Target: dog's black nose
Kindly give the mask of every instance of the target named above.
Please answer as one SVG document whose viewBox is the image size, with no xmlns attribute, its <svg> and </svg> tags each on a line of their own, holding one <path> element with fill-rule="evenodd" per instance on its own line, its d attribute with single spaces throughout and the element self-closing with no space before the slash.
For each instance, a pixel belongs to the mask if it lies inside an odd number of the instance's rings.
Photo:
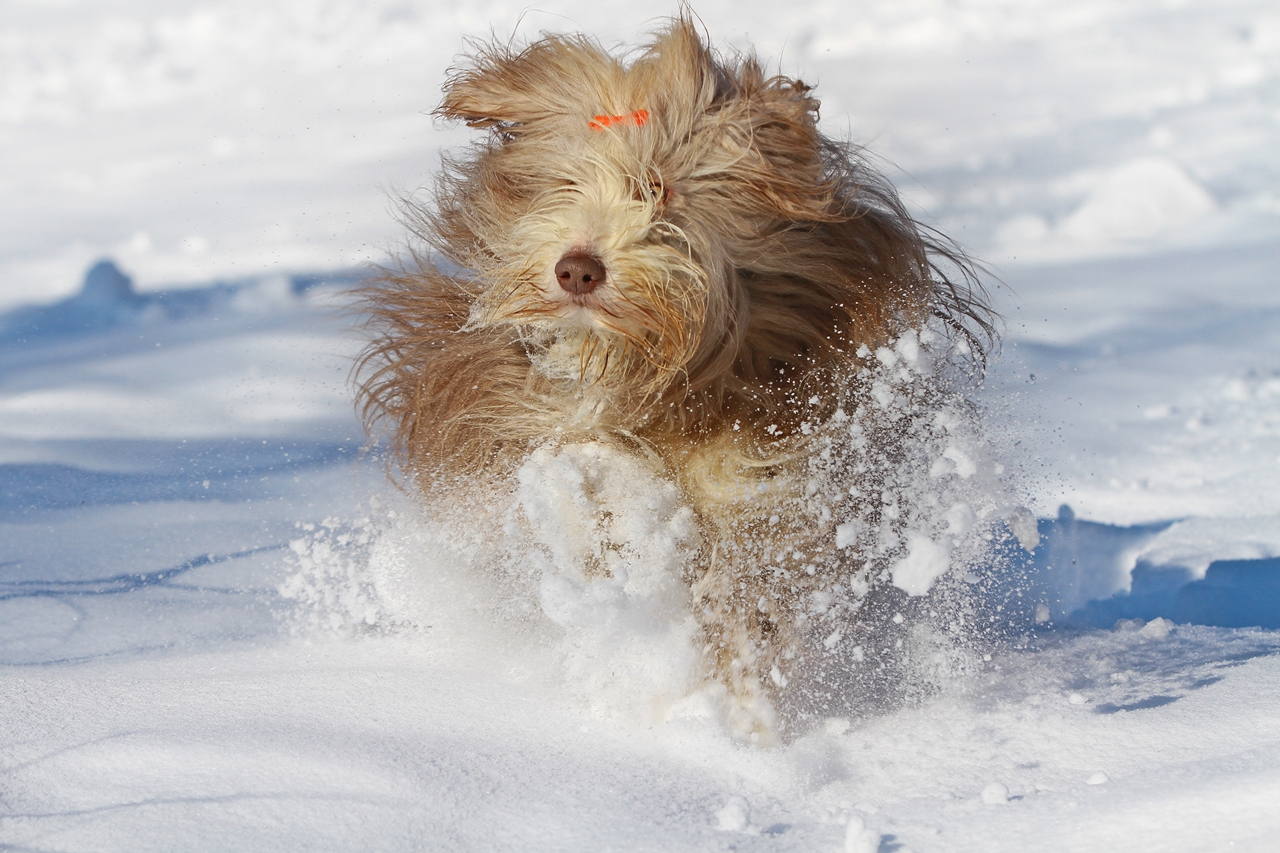
<svg viewBox="0 0 1280 853">
<path fill-rule="evenodd" d="M 579 295 L 590 293 L 603 282 L 606 276 L 606 271 L 600 260 L 594 257 L 579 253 L 568 253 L 555 266 L 555 273 L 561 288 L 572 294 Z"/>
</svg>

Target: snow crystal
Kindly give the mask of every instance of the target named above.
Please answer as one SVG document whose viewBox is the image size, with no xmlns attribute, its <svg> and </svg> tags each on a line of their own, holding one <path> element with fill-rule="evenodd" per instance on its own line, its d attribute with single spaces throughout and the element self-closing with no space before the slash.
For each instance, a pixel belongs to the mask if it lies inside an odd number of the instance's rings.
<svg viewBox="0 0 1280 853">
<path fill-rule="evenodd" d="M 850 580 L 853 587 L 870 588 L 883 576 L 912 597 L 926 596 L 954 567 L 975 565 L 989 552 L 993 526 L 1007 518 L 1015 519 L 1027 542 L 1032 541 L 1021 508 L 1011 505 L 978 424 L 962 395 L 963 384 L 948 372 L 960 352 L 960 340 L 952 341 L 928 326 L 920 332 L 910 331 L 875 352 L 876 358 L 850 380 L 864 391 L 815 432 L 818 442 L 813 464 L 815 516 L 834 519 L 835 546 L 868 568 Z"/>
<path fill-rule="evenodd" d="M 859 520 L 855 519 L 840 524 L 836 526 L 836 547 L 840 549 L 845 549 L 855 544 L 863 526 Z"/>
<path fill-rule="evenodd" d="M 303 536 L 292 540 L 288 545 L 294 557 L 296 570 L 276 589 L 283 598 L 295 601 L 298 606 L 290 627 L 294 632 L 323 630 L 341 636 L 349 636 L 378 625 L 383 615 L 378 595 L 370 578 L 363 576 L 370 546 L 376 538 L 377 529 L 371 518 L 365 517 L 351 523 L 338 519 L 327 519 Z"/>
</svg>

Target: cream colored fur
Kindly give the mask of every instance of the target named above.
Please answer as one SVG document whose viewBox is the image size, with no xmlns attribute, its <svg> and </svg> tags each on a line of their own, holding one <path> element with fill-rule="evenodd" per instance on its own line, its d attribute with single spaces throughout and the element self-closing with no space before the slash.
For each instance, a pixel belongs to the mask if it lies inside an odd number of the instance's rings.
<svg viewBox="0 0 1280 853">
<path fill-rule="evenodd" d="M 408 206 L 410 222 L 427 250 L 367 292 L 376 337 L 362 360 L 362 406 L 369 425 L 386 424 L 402 467 L 428 492 L 449 481 L 504 478 L 531 448 L 548 441 L 599 440 L 657 456 L 698 513 L 706 546 L 687 576 L 703 626 L 707 672 L 738 698 L 739 727 L 767 740 L 775 728 L 772 706 L 800 640 L 791 626 L 805 590 L 817 583 L 780 567 L 779 554 L 808 553 L 807 564 L 837 569 L 830 529 L 787 514 L 802 483 L 810 426 L 856 404 L 857 385 L 849 381 L 859 346 L 876 347 L 936 316 L 965 336 L 991 331 L 964 255 L 911 220 L 889 183 L 869 169 L 853 147 L 827 139 L 818 131 L 818 102 L 801 81 L 766 74 L 754 56 L 717 55 L 706 47 L 690 20 L 679 17 L 629 60 L 612 55 L 584 36 L 550 36 L 518 50 L 498 44 L 480 46 L 450 78 L 438 114 L 485 130 L 473 148 L 445 162 L 433 204 Z M 591 257 L 605 270 L 604 281 L 588 293 L 573 294 L 557 280 L 557 263 L 573 254 Z"/>
</svg>

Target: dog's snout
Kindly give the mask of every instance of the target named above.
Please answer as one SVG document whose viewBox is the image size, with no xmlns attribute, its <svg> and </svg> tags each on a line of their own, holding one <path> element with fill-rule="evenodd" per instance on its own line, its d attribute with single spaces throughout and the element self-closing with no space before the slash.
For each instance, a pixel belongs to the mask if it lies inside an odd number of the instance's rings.
<svg viewBox="0 0 1280 853">
<path fill-rule="evenodd" d="M 589 255 L 578 253 L 568 253 L 555 265 L 555 274 L 561 288 L 572 294 L 579 295 L 590 293 L 603 282 L 606 276 L 606 269 L 600 260 Z"/>
</svg>

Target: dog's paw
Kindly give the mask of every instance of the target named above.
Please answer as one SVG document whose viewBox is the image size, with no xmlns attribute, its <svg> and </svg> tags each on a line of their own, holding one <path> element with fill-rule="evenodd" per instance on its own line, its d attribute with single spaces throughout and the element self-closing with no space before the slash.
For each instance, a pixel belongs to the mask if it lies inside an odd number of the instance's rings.
<svg viewBox="0 0 1280 853">
<path fill-rule="evenodd" d="M 669 704 L 682 698 L 696 681 L 699 660 L 694 647 L 697 628 L 683 574 L 698 552 L 700 538 L 694 512 L 683 502 L 679 489 L 643 458 L 599 442 L 544 447 L 532 453 L 518 471 L 517 505 L 534 546 L 530 555 L 537 578 L 538 601 L 545 616 L 564 630 L 562 645 L 565 674 L 597 708 L 619 710 L 651 706 L 653 719 L 662 719 Z"/>
<path fill-rule="evenodd" d="M 645 460 L 601 443 L 592 442 L 537 449 L 518 471 L 518 502 L 532 537 L 542 551 L 544 576 L 554 576 L 581 590 L 586 597 L 601 603 L 626 599 L 678 598 L 683 602 L 687 596 L 680 576 L 686 564 L 698 552 L 699 534 L 693 511 L 683 502 L 678 488 Z"/>
</svg>

